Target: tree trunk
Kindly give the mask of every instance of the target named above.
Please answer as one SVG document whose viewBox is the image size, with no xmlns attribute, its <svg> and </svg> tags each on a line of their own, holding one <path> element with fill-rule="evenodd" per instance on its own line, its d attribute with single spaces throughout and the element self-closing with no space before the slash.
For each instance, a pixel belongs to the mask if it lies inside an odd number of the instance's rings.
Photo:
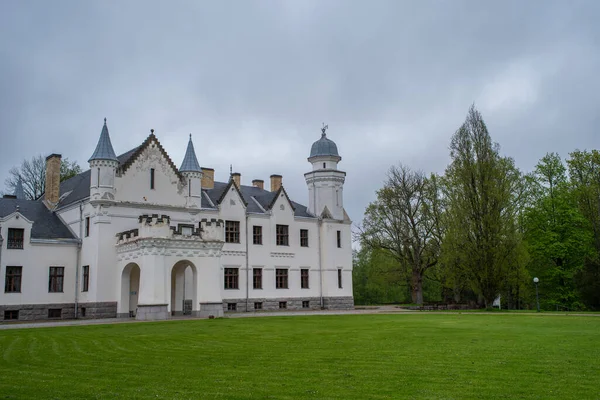
<svg viewBox="0 0 600 400">
<path fill-rule="evenodd" d="M 413 304 L 423 305 L 423 297 L 422 280 L 422 276 L 419 270 L 413 270 L 412 275 L 411 286 L 411 290 L 412 300 Z"/>
</svg>

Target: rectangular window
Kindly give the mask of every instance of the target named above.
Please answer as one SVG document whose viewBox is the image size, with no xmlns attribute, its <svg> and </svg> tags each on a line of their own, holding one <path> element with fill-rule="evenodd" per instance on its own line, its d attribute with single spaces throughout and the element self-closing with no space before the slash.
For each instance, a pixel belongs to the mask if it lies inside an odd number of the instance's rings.
<svg viewBox="0 0 600 400">
<path fill-rule="evenodd" d="M 49 292 L 63 292 L 64 272 L 64 267 L 49 267 Z"/>
<path fill-rule="evenodd" d="M 88 237 L 90 233 L 90 217 L 86 217 L 85 220 L 85 237 Z"/>
<path fill-rule="evenodd" d="M 237 268 L 225 268 L 225 279 L 224 288 L 227 289 L 238 289 L 239 287 L 239 269 Z"/>
<path fill-rule="evenodd" d="M 237 303 L 227 303 L 227 310 L 230 311 L 236 311 L 237 309 Z"/>
<path fill-rule="evenodd" d="M 279 309 L 287 309 L 287 302 L 283 301 L 281 302 L 279 302 Z"/>
<path fill-rule="evenodd" d="M 5 293 L 17 293 L 21 292 L 22 266 L 6 266 L 5 287 Z"/>
<path fill-rule="evenodd" d="M 286 269 L 276 269 L 276 288 L 279 289 L 287 289 L 288 287 L 288 270 Z"/>
<path fill-rule="evenodd" d="M 4 313 L 4 320 L 18 320 L 19 318 L 19 311 L 17 310 L 5 310 Z"/>
<path fill-rule="evenodd" d="M 337 247 L 340 248 L 342 247 L 341 242 L 341 232 L 339 229 L 337 232 Z"/>
<path fill-rule="evenodd" d="M 301 270 L 301 288 L 304 289 L 308 289 L 309 287 L 309 269 L 304 268 L 302 269 Z"/>
<path fill-rule="evenodd" d="M 253 244 L 258 245 L 262 245 L 262 226 L 253 226 Z"/>
<path fill-rule="evenodd" d="M 82 292 L 87 292 L 89 289 L 89 266 L 83 266 L 82 269 L 83 269 L 82 278 Z"/>
<path fill-rule="evenodd" d="M 24 239 L 24 229 L 10 228 L 9 227 L 8 232 L 7 249 L 23 249 Z"/>
<path fill-rule="evenodd" d="M 48 318 L 61 318 L 62 313 L 62 309 L 48 309 Z"/>
<path fill-rule="evenodd" d="M 303 309 L 307 309 L 310 308 L 310 302 L 308 301 L 302 301 L 302 307 Z"/>
<path fill-rule="evenodd" d="M 276 245 L 281 246 L 289 246 L 289 229 L 288 225 L 276 225 Z"/>
<path fill-rule="evenodd" d="M 262 289 L 262 268 L 253 268 L 253 289 Z"/>
<path fill-rule="evenodd" d="M 262 310 L 263 308 L 263 303 L 261 302 L 255 302 L 254 305 L 254 309 L 257 310 Z"/>
<path fill-rule="evenodd" d="M 343 288 L 342 283 L 342 269 L 340 269 L 342 268 L 338 269 L 338 288 Z"/>
<path fill-rule="evenodd" d="M 303 247 L 307 247 L 309 246 L 308 235 L 308 230 L 306 229 L 301 229 L 300 232 L 300 246 Z"/>
<path fill-rule="evenodd" d="M 155 189 L 155 170 L 156 169 L 152 168 L 150 170 L 150 187 L 151 189 Z"/>
<path fill-rule="evenodd" d="M 238 221 L 225 221 L 225 242 L 228 243 L 240 243 L 240 222 Z"/>
<path fill-rule="evenodd" d="M 80 310 L 80 315 L 81 317 L 85 317 L 86 315 L 86 307 L 82 307 Z"/>
</svg>

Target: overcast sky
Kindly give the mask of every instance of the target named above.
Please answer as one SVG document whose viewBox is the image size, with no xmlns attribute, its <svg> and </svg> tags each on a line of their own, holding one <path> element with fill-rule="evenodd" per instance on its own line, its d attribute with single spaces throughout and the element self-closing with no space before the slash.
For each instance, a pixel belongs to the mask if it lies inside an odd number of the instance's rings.
<svg viewBox="0 0 600 400">
<path fill-rule="evenodd" d="M 106 116 L 114 149 L 120 154 L 142 143 L 152 128 L 175 163 L 180 165 L 191 132 L 200 164 L 215 169 L 215 179 L 227 181 L 230 163 L 246 184 L 281 173 L 286 190 L 294 200 L 307 205 L 308 196 L 303 174 L 311 169 L 307 159 L 312 142 L 318 139 L 322 122 L 329 124 L 328 137 L 336 142 L 343 160 L 338 166 L 347 172 L 344 201 L 349 215 L 357 223 L 383 181 L 388 167 L 399 162 L 427 172 L 442 172 L 449 161 L 449 139 L 463 121 L 473 101 L 482 113 L 494 140 L 500 143 L 503 154 L 513 157 L 520 168 L 529 171 L 546 152 L 555 151 L 565 158 L 573 149 L 600 148 L 600 1 L 397 1 L 198 1 L 54 1 L 0 1 L 0 183 L 2 187 L 9 168 L 34 155 L 56 153 L 77 161 L 86 169 Z"/>
</svg>

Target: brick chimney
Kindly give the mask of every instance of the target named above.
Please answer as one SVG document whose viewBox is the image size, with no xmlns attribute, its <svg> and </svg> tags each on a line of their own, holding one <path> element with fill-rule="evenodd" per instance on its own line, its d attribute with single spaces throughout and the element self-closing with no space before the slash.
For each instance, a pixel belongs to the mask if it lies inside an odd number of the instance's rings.
<svg viewBox="0 0 600 400">
<path fill-rule="evenodd" d="M 58 203 L 60 196 L 60 178 L 61 156 L 60 154 L 51 154 L 46 158 L 45 185 L 45 194 L 44 198 L 49 205 L 55 205 Z"/>
<path fill-rule="evenodd" d="M 275 192 L 279 190 L 282 185 L 282 177 L 283 176 L 274 174 L 270 176 L 270 190 L 271 192 Z"/>
<path fill-rule="evenodd" d="M 252 181 L 252 185 L 255 187 L 260 188 L 262 190 L 264 190 L 264 180 L 256 179 Z"/>
<path fill-rule="evenodd" d="M 214 169 L 210 168 L 201 167 L 202 175 L 201 183 L 201 187 L 204 189 L 210 189 L 214 188 Z"/>
<path fill-rule="evenodd" d="M 232 178 L 237 187 L 240 188 L 241 186 L 241 174 L 237 172 L 233 172 L 235 173 L 232 173 Z"/>
</svg>

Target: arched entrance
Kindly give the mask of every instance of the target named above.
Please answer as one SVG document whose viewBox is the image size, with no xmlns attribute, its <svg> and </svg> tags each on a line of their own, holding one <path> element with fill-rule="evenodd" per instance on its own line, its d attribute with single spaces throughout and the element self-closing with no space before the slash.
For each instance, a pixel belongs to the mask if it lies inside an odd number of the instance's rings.
<svg viewBox="0 0 600 400">
<path fill-rule="evenodd" d="M 121 280 L 121 291 L 120 314 L 131 317 L 135 317 L 137 312 L 140 278 L 140 267 L 135 263 L 128 263 L 123 270 Z"/>
<path fill-rule="evenodd" d="M 171 294 L 170 305 L 171 315 L 177 316 L 186 315 L 192 315 L 194 311 L 198 311 L 197 284 L 197 270 L 194 264 L 186 260 L 181 260 L 172 267 L 171 274 Z"/>
</svg>

